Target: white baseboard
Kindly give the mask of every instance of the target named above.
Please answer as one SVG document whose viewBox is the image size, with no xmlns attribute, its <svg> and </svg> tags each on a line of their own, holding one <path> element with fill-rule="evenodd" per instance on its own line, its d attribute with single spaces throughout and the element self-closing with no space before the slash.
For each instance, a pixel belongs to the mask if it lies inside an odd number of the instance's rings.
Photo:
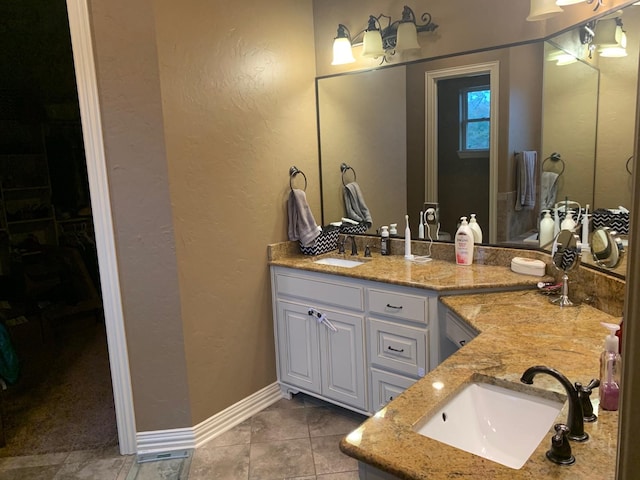
<svg viewBox="0 0 640 480">
<path fill-rule="evenodd" d="M 245 398 L 193 427 L 143 432 L 137 432 L 136 437 L 138 455 L 159 452 L 164 452 L 185 449 L 192 449 L 202 445 L 237 425 L 276 402 L 283 397 L 279 384 L 276 382 Z"/>
</svg>

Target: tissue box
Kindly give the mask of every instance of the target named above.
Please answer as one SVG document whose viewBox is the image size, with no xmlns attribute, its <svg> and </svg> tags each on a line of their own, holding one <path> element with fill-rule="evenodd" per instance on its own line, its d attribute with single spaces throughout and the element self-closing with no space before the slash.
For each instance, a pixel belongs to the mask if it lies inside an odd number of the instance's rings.
<svg viewBox="0 0 640 480">
<path fill-rule="evenodd" d="M 533 259 L 520 257 L 514 257 L 511 262 L 511 270 L 518 273 L 535 276 L 544 276 L 545 274 L 546 266 L 544 262 L 540 260 Z"/>
</svg>

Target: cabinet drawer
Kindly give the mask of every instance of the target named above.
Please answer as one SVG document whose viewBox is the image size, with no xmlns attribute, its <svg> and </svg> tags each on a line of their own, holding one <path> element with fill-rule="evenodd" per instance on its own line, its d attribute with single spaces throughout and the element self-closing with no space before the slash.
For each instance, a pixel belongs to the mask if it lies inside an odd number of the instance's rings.
<svg viewBox="0 0 640 480">
<path fill-rule="evenodd" d="M 368 289 L 368 308 L 370 312 L 420 323 L 427 323 L 427 303 L 425 297 L 381 290 Z"/>
<path fill-rule="evenodd" d="M 371 408 L 374 412 L 379 410 L 413 384 L 417 380 L 389 372 L 382 371 L 372 368 L 371 371 L 372 398 Z"/>
<path fill-rule="evenodd" d="M 409 327 L 376 319 L 369 319 L 369 336 L 370 360 L 373 365 L 389 368 L 416 377 L 423 377 L 427 369 L 427 330 Z"/>
<path fill-rule="evenodd" d="M 449 311 L 447 311 L 446 318 L 446 325 L 445 330 L 447 338 L 455 344 L 457 348 L 461 348 L 478 335 L 477 332 Z"/>
<path fill-rule="evenodd" d="M 313 305 L 320 303 L 347 308 L 359 311 L 364 311 L 364 289 L 360 286 L 337 282 L 336 277 L 332 277 L 297 275 L 281 272 L 275 273 L 275 282 L 276 294 L 279 296 L 285 295 L 310 300 Z"/>
</svg>

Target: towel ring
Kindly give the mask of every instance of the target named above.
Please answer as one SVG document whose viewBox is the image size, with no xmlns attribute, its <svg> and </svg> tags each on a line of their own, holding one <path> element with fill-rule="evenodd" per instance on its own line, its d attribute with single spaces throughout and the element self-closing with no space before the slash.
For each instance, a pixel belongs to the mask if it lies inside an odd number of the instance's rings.
<svg viewBox="0 0 640 480">
<path fill-rule="evenodd" d="M 627 159 L 625 167 L 627 171 L 631 176 L 632 174 L 632 170 L 631 170 L 629 165 L 631 161 L 632 159 L 633 161 L 633 156 L 631 156 Z"/>
<path fill-rule="evenodd" d="M 544 165 L 549 159 L 553 162 L 557 162 L 558 161 L 561 163 L 562 167 L 561 171 L 557 175 L 560 176 L 564 173 L 565 169 L 565 163 L 562 159 L 559 153 L 554 152 L 542 162 L 542 169 L 544 172 Z"/>
<path fill-rule="evenodd" d="M 353 173 L 354 178 L 353 180 L 355 183 L 356 179 L 356 173 L 354 169 L 350 166 L 343 162 L 340 166 L 342 180 L 343 186 L 346 186 L 345 179 L 345 173 L 350 169 Z"/>
<path fill-rule="evenodd" d="M 304 179 L 304 189 L 306 192 L 307 184 L 307 180 L 306 176 L 303 171 L 299 170 L 296 166 L 291 166 L 289 170 L 290 180 L 290 189 L 293 190 L 293 181 L 294 177 L 298 174 L 302 175 Z"/>
</svg>

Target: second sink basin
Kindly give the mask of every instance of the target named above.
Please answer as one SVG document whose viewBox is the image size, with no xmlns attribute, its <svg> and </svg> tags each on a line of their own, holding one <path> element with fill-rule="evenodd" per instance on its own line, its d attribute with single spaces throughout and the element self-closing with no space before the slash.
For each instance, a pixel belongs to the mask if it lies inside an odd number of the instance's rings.
<svg viewBox="0 0 640 480">
<path fill-rule="evenodd" d="M 468 452 L 488 459 L 514 469 L 520 469 L 546 436 L 551 437 L 550 429 L 563 406 L 562 401 L 521 392 L 495 385 L 476 381 L 468 384 L 431 417 L 424 419 L 413 428 L 417 433 Z"/>
<path fill-rule="evenodd" d="M 322 258 L 314 261 L 313 263 L 333 266 L 337 266 L 347 268 L 351 268 L 359 266 L 364 264 L 365 262 L 361 260 L 349 259 L 344 258 L 326 257 L 327 258 Z"/>
</svg>

